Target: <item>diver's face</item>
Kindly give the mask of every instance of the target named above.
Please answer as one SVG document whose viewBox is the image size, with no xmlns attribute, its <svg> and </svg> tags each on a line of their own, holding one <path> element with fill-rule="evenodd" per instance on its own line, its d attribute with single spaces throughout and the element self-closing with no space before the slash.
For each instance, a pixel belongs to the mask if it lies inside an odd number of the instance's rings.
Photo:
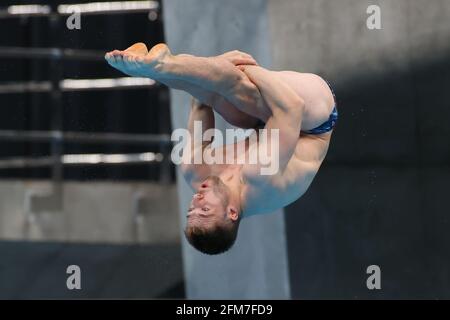
<svg viewBox="0 0 450 320">
<path fill-rule="evenodd" d="M 202 182 L 196 193 L 194 194 L 187 214 L 188 224 L 202 225 L 205 226 L 209 224 L 223 220 L 226 218 L 228 197 L 228 188 L 218 177 L 212 176 Z"/>
</svg>

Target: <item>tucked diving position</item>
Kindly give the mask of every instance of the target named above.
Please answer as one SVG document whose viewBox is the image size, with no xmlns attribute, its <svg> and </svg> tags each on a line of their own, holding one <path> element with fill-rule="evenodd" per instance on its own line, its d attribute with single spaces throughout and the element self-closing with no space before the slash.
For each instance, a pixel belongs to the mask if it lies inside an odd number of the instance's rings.
<svg viewBox="0 0 450 320">
<path fill-rule="evenodd" d="M 276 130 L 279 142 L 277 155 L 278 169 L 276 173 L 268 175 L 261 174 L 261 164 L 247 161 L 236 161 L 232 164 L 196 164 L 192 161 L 181 164 L 181 172 L 194 191 L 187 215 L 185 234 L 189 243 L 202 252 L 208 254 L 217 254 L 227 251 L 235 242 L 240 221 L 244 218 L 271 212 L 289 204 L 302 196 L 310 186 L 327 153 L 333 129 L 337 120 L 336 100 L 328 83 L 317 75 L 290 71 L 271 71 L 259 66 L 251 55 L 238 51 L 233 51 L 212 57 L 200 57 L 187 54 L 173 55 L 166 44 L 158 44 L 148 51 L 144 43 L 138 43 L 123 51 L 115 50 L 106 54 L 105 58 L 111 66 L 130 76 L 147 77 L 173 88 L 186 91 L 193 96 L 187 129 L 194 135 L 194 121 L 201 121 L 203 131 L 216 127 L 213 109 L 232 125 L 246 129 L 255 128 L 255 134 L 261 129 L 267 129 L 269 135 Z M 265 144 L 274 143 L 269 139 L 254 138 L 250 136 L 241 141 L 212 148 L 211 141 L 191 145 L 189 157 L 206 151 L 228 153 L 242 146 L 243 153 L 232 153 L 236 159 L 248 159 L 250 154 Z"/>
</svg>

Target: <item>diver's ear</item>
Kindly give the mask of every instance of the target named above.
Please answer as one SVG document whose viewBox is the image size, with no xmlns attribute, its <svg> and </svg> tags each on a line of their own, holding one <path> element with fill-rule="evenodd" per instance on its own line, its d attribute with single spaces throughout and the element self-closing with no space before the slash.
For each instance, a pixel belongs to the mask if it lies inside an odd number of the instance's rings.
<svg viewBox="0 0 450 320">
<path fill-rule="evenodd" d="M 239 214 L 237 208 L 233 206 L 228 206 L 228 217 L 233 221 L 237 221 L 239 217 Z"/>
</svg>

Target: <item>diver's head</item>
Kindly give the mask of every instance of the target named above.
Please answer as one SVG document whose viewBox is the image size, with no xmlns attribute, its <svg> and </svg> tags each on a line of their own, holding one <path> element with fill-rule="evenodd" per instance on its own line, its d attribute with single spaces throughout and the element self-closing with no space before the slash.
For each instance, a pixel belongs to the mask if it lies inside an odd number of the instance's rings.
<svg viewBox="0 0 450 320">
<path fill-rule="evenodd" d="M 241 207 L 239 197 L 233 197 L 230 188 L 222 182 L 220 178 L 216 176 L 211 176 L 202 182 L 196 193 L 193 196 L 187 215 L 187 223 L 185 231 L 186 238 L 191 245 L 201 252 L 208 254 L 219 254 L 228 250 L 234 243 L 237 236 L 240 219 L 240 209 Z"/>
</svg>

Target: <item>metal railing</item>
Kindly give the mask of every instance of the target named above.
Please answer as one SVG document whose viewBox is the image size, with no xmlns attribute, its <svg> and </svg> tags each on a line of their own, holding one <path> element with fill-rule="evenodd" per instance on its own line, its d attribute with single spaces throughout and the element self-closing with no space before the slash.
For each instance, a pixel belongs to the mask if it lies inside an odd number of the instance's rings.
<svg viewBox="0 0 450 320">
<path fill-rule="evenodd" d="M 61 92 L 90 91 L 134 89 L 149 89 L 158 87 L 158 84 L 153 80 L 146 78 L 140 78 L 125 77 L 121 78 L 89 79 L 64 79 L 59 81 L 56 88 L 54 88 L 55 84 L 50 81 L 45 81 L 13 82 L 0 84 L 0 94 L 34 93 L 51 93 L 56 89 Z"/>
<path fill-rule="evenodd" d="M 51 156 L 37 157 L 7 158 L 0 159 L 0 169 L 51 167 L 52 173 L 53 189 L 50 194 L 36 195 L 30 198 L 30 208 L 39 207 L 44 204 L 43 208 L 59 211 L 62 204 L 63 170 L 64 166 L 89 165 L 87 166 L 103 165 L 160 164 L 160 183 L 168 183 L 171 179 L 171 172 L 170 152 L 171 143 L 169 135 L 70 132 L 62 132 L 62 95 L 66 92 L 75 92 L 99 90 L 123 90 L 143 88 L 157 88 L 158 86 L 153 80 L 141 78 L 83 79 L 63 79 L 61 62 L 66 60 L 104 62 L 104 52 L 99 51 L 64 48 L 58 48 L 61 25 L 64 21 L 62 17 L 77 13 L 85 15 L 106 15 L 124 13 L 149 13 L 149 21 L 157 21 L 159 14 L 159 3 L 155 1 L 113 1 L 53 6 L 47 5 L 16 5 L 0 8 L 0 19 L 43 17 L 48 18 L 49 28 L 48 36 L 54 40 L 56 48 L 22 47 L 0 47 L 0 58 L 17 59 L 50 59 L 50 66 L 48 72 L 50 76 L 49 81 L 12 82 L 0 84 L 0 94 L 23 93 L 49 93 L 51 98 L 51 131 L 32 131 L 0 130 L 0 141 L 49 143 L 51 147 Z M 64 154 L 64 143 L 97 144 L 102 143 L 113 144 L 117 143 L 129 145 L 156 146 L 159 151 L 133 154 Z"/>
<path fill-rule="evenodd" d="M 56 10 L 53 10 L 51 6 L 47 5 L 30 4 L 28 5 L 12 5 L 2 9 L 0 9 L 0 18 L 29 17 L 46 17 L 54 15 L 70 15 L 76 12 L 77 13 L 92 15 L 94 14 L 99 15 L 109 14 L 128 13 L 156 12 L 159 8 L 159 1 L 111 1 L 109 2 L 96 2 L 75 4 L 64 4 L 57 6 Z"/>
</svg>

